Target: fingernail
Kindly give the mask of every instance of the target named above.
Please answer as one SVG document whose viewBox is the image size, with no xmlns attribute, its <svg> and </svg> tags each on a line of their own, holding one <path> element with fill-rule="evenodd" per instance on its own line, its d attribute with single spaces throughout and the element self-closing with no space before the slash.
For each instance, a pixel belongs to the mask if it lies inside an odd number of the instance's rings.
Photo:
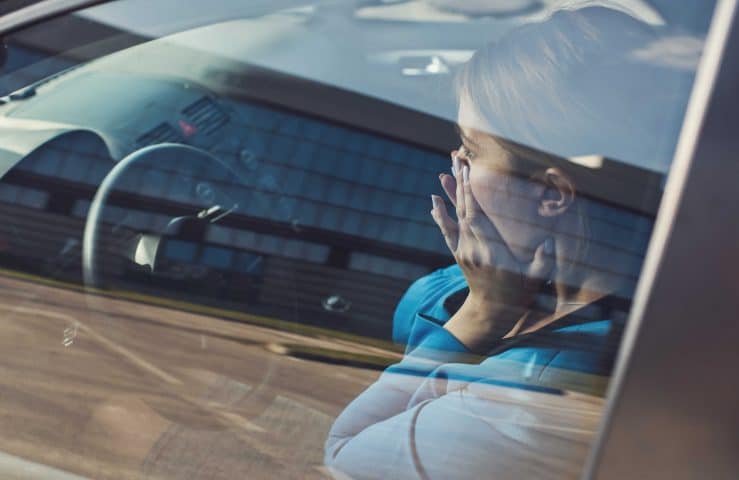
<svg viewBox="0 0 739 480">
<path fill-rule="evenodd" d="M 453 159 L 453 165 L 452 163 L 453 172 L 455 172 L 455 177 L 456 179 L 458 173 L 460 172 L 458 156 L 454 154 Z"/>
<path fill-rule="evenodd" d="M 437 195 L 432 195 L 432 202 L 434 209 L 436 209 L 440 210 L 443 206 L 443 201 L 441 197 Z"/>
<path fill-rule="evenodd" d="M 452 165 L 451 168 L 452 175 L 453 175 L 456 180 L 457 174 L 457 173 L 456 169 L 454 165 Z"/>
<path fill-rule="evenodd" d="M 554 249 L 553 242 L 551 238 L 547 238 L 544 243 L 544 253 L 548 255 L 552 254 Z"/>
<path fill-rule="evenodd" d="M 466 164 L 463 168 L 463 179 L 465 185 L 469 184 L 469 168 Z"/>
</svg>

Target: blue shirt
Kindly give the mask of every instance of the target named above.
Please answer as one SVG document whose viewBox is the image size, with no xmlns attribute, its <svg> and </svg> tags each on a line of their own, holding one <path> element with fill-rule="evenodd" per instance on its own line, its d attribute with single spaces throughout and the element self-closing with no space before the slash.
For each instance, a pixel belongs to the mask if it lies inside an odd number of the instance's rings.
<svg viewBox="0 0 739 480">
<path fill-rule="evenodd" d="M 325 464 L 338 475 L 346 474 L 353 478 L 557 478 L 571 478 L 578 475 L 597 425 L 602 401 L 622 329 L 620 323 L 605 317 L 609 310 L 598 304 L 589 309 L 586 315 L 560 319 L 548 329 L 502 341 L 488 357 L 476 357 L 442 326 L 451 315 L 443 305 L 449 295 L 466 287 L 461 271 L 456 265 L 435 272 L 416 281 L 401 299 L 394 317 L 393 339 L 408 344 L 402 361 L 387 368 L 377 381 L 351 403 L 339 416 L 332 427 L 326 443 Z"/>
</svg>

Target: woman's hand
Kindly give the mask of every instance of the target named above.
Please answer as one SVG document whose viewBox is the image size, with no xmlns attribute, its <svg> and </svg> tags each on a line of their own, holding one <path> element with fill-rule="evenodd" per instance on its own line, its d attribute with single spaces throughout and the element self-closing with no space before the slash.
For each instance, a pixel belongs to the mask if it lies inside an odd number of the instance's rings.
<svg viewBox="0 0 739 480">
<path fill-rule="evenodd" d="M 457 223 L 451 218 L 441 197 L 432 195 L 433 207 L 431 213 L 457 263 L 464 273 L 470 292 L 463 306 L 444 326 L 472 351 L 483 353 L 489 344 L 507 334 L 527 312 L 542 282 L 549 278 L 554 262 L 552 239 L 548 239 L 536 249 L 533 259 L 530 263 L 519 262 L 511 252 L 492 222 L 481 209 L 471 190 L 469 182 L 469 168 L 466 164 L 462 169 L 454 151 L 453 157 L 456 180 L 451 176 L 443 174 L 440 178 L 443 187 L 456 209 Z"/>
</svg>

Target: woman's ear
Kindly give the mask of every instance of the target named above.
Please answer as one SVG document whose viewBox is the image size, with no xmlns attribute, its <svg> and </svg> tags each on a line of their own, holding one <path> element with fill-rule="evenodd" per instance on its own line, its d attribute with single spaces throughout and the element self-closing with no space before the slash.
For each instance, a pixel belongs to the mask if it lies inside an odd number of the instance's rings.
<svg viewBox="0 0 739 480">
<path fill-rule="evenodd" d="M 568 175 L 557 168 L 552 167 L 547 169 L 544 173 L 541 179 L 544 186 L 541 196 L 538 209 L 540 215 L 547 217 L 554 217 L 565 213 L 570 207 L 574 201 L 576 193 L 574 184 Z"/>
</svg>

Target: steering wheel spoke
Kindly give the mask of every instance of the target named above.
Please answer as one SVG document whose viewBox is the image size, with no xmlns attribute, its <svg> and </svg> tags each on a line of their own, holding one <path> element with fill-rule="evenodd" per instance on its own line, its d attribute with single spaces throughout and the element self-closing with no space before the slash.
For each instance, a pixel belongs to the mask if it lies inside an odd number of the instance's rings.
<svg viewBox="0 0 739 480">
<path fill-rule="evenodd" d="M 170 263 L 161 260 L 163 253 L 177 246 L 177 242 L 202 242 L 209 225 L 220 221 L 238 209 L 238 203 L 233 197 L 234 188 L 222 188 L 223 179 L 230 179 L 230 187 L 236 184 L 243 189 L 247 185 L 237 172 L 228 165 L 205 151 L 189 146 L 177 144 L 161 144 L 140 149 L 120 161 L 106 176 L 95 195 L 86 221 L 82 249 L 83 277 L 86 287 L 105 288 L 117 274 L 122 276 L 126 268 L 155 275 Z"/>
</svg>

